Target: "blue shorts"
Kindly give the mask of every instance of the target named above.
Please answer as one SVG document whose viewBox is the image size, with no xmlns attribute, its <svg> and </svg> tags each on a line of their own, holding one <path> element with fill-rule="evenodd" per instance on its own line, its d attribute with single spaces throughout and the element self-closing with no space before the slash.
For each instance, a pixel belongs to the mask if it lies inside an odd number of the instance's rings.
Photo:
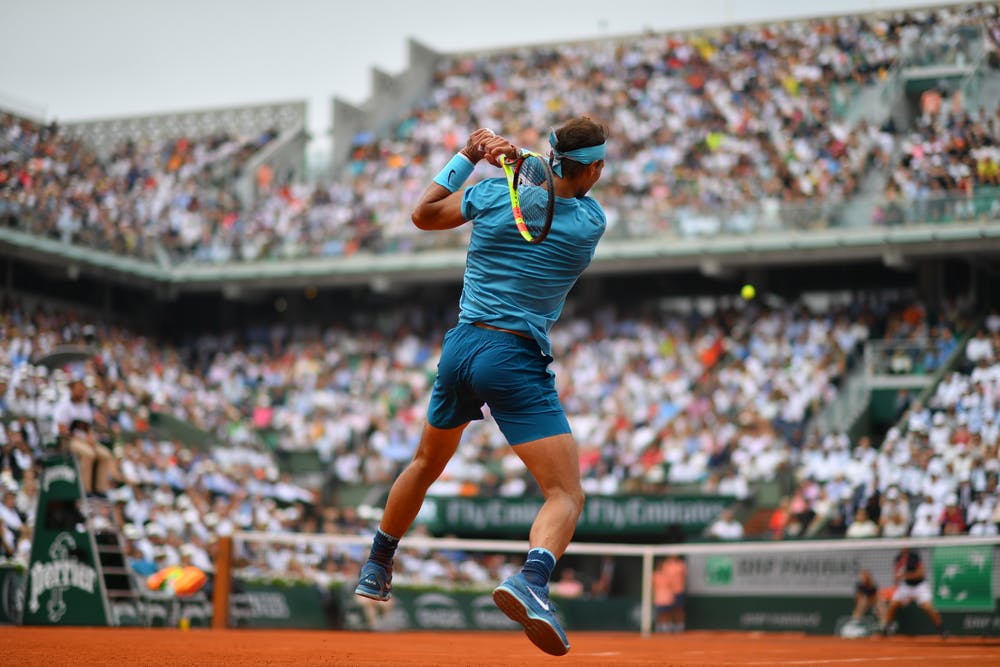
<svg viewBox="0 0 1000 667">
<path fill-rule="evenodd" d="M 494 419 L 510 444 L 515 445 L 571 431 L 555 387 L 554 375 L 547 369 L 553 358 L 541 353 L 536 341 L 505 332 L 479 328 L 470 324 L 460 324 L 446 334 L 428 409 L 428 422 L 436 428 L 449 429 L 483 418 L 482 404 L 488 405 Z"/>
<path fill-rule="evenodd" d="M 657 605 L 654 609 L 656 614 L 668 613 L 668 612 L 684 608 L 685 598 L 685 594 L 681 593 L 676 594 L 673 602 L 668 605 Z"/>
</svg>

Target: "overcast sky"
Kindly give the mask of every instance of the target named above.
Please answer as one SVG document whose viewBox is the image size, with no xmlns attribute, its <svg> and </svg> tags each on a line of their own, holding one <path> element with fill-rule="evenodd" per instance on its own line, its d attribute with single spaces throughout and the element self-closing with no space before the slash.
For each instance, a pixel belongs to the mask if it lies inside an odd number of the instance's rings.
<svg viewBox="0 0 1000 667">
<path fill-rule="evenodd" d="M 71 120 L 305 98 L 310 104 L 310 127 L 314 134 L 328 131 L 330 102 L 333 95 L 361 104 L 370 92 L 370 71 L 373 65 L 394 74 L 406 68 L 408 38 L 444 52 L 635 33 L 647 29 L 685 28 L 769 19 L 946 4 L 940 1 L 830 0 L 809 3 L 795 0 L 575 0 L 571 3 L 542 0 L 507 0 L 487 3 L 480 0 L 324 0 L 7 0 L 0 0 L 3 28 L 0 43 L 0 106 L 18 104 L 52 119 Z"/>
</svg>

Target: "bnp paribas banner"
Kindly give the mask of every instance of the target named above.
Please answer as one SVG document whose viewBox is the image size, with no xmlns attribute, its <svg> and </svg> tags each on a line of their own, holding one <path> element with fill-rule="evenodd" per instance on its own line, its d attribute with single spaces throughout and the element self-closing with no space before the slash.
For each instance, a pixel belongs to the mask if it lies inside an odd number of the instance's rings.
<svg viewBox="0 0 1000 667">
<path fill-rule="evenodd" d="M 893 566 L 899 548 L 794 551 L 794 543 L 787 543 L 788 551 L 733 551 L 728 553 L 692 554 L 688 559 L 688 627 L 694 629 L 717 629 L 789 631 L 846 636 L 864 636 L 877 629 L 877 621 L 872 617 L 863 628 L 851 619 L 855 580 L 861 569 L 869 569 L 879 587 L 888 588 L 894 585 Z M 933 604 L 943 615 L 946 627 L 954 634 L 995 636 L 1000 634 L 1000 612 L 996 598 L 1000 568 L 996 567 L 997 546 L 959 545 L 915 549 L 922 559 L 934 596 Z M 901 632 L 916 634 L 935 632 L 926 616 L 914 607 L 903 608 L 897 620 Z"/>
<path fill-rule="evenodd" d="M 789 596 L 808 596 L 853 597 L 856 577 L 862 569 L 869 569 L 879 587 L 893 586 L 893 563 L 899 549 L 840 549 L 824 551 L 740 552 L 692 555 L 688 562 L 688 593 L 721 596 L 763 594 Z M 916 550 L 923 561 L 934 592 L 936 606 L 941 610 L 970 611 L 994 610 L 1000 572 L 994 565 L 996 546 L 970 546 L 925 547 Z"/>
<path fill-rule="evenodd" d="M 993 564 L 995 547 L 988 546 L 955 546 L 934 548 L 932 554 L 932 576 L 935 607 L 942 611 L 991 611 L 996 607 Z"/>
<path fill-rule="evenodd" d="M 750 552 L 708 554 L 693 554 L 688 561 L 688 593 L 710 595 L 773 594 L 810 596 L 820 594 L 849 597 L 853 596 L 855 580 L 860 570 L 866 568 L 881 573 L 883 578 L 878 581 L 884 585 L 891 584 L 891 565 L 892 553 L 853 551 L 809 552 L 756 553 Z"/>
<path fill-rule="evenodd" d="M 662 537 L 674 526 L 689 534 L 698 534 L 736 499 L 730 496 L 706 495 L 702 496 L 588 496 L 576 530 L 576 536 L 646 536 L 652 538 Z M 432 532 L 463 536 L 527 537 L 532 522 L 542 504 L 542 498 L 488 498 L 428 497 L 421 508 L 418 521 L 425 523 Z"/>
</svg>

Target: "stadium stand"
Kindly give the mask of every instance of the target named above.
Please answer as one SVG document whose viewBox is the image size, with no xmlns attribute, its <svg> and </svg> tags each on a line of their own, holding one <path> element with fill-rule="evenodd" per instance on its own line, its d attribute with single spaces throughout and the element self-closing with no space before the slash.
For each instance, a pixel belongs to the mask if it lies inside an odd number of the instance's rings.
<svg viewBox="0 0 1000 667">
<path fill-rule="evenodd" d="M 896 72 L 916 69 L 937 56 L 957 68 L 949 86 L 1000 76 L 983 66 L 990 44 L 980 23 L 995 16 L 995 6 L 976 6 L 898 13 L 872 20 L 859 16 L 789 22 L 725 30 L 643 35 L 632 39 L 554 45 L 439 58 L 432 85 L 383 137 L 362 131 L 351 138 L 351 149 L 335 180 L 315 183 L 275 176 L 270 168 L 257 169 L 252 197 L 235 198 L 234 175 L 277 134 L 273 128 L 239 138 L 215 133 L 203 144 L 186 135 L 156 139 L 173 142 L 173 152 L 120 145 L 98 158 L 75 140 L 89 135 L 6 118 L 0 154 L 6 154 L 3 190 L 7 218 L 15 227 L 114 252 L 169 261 L 225 262 L 308 256 L 342 257 L 358 253 L 398 253 L 447 242 L 447 234 L 431 239 L 415 234 L 406 216 L 433 166 L 454 150 L 455 137 L 475 126 L 491 126 L 534 148 L 544 142 L 536 129 L 550 126 L 565 107 L 586 108 L 609 121 L 618 134 L 603 188 L 610 203 L 611 234 L 632 237 L 656 235 L 696 236 L 746 232 L 778 225 L 797 229 L 871 224 L 871 215 L 860 216 L 891 164 L 898 164 L 877 221 L 893 224 L 900 201 L 925 219 L 971 219 L 995 207 L 996 192 L 976 189 L 996 185 L 997 110 L 979 108 L 958 89 L 910 127 L 885 116 L 886 103 L 868 112 L 851 110 L 879 90 L 904 88 Z M 43 195 L 49 204 L 29 217 L 19 210 Z M 952 192 L 964 195 L 958 203 L 938 197 Z M 138 119 L 118 126 L 142 127 Z"/>
<path fill-rule="evenodd" d="M 7 549 L 24 559 L 30 533 L 29 510 L 37 482 L 32 468 L 51 432 L 52 408 L 72 377 L 84 377 L 107 429 L 102 435 L 118 454 L 118 465 L 105 520 L 123 526 L 127 540 L 148 560 L 179 564 L 179 546 L 187 543 L 203 564 L 213 536 L 244 529 L 315 531 L 332 520 L 365 529 L 351 505 L 325 504 L 321 489 L 305 489 L 279 470 L 276 455 L 284 451 L 313 450 L 336 487 L 384 485 L 413 454 L 441 332 L 330 329 L 312 337 L 279 329 L 254 332 L 246 344 L 231 337 L 194 340 L 195 354 L 99 321 L 96 325 L 70 313 L 34 311 L 8 306 L 4 314 L 4 478 L 21 520 L 8 522 Z M 926 457 L 919 443 L 897 444 L 921 428 L 891 432 L 879 451 L 866 444 L 852 448 L 843 433 L 816 440 L 804 433 L 808 413 L 831 398 L 846 366 L 870 336 L 927 341 L 930 330 L 959 329 L 964 321 L 930 321 L 920 303 L 893 304 L 875 298 L 812 314 L 802 306 L 678 314 L 650 311 L 621 314 L 609 306 L 565 322 L 554 339 L 560 361 L 555 370 L 581 450 L 581 466 L 588 495 L 659 493 L 693 487 L 750 501 L 752 490 L 790 468 L 798 482 L 789 500 L 797 522 L 809 513 L 807 534 L 845 532 L 857 510 L 898 489 L 914 502 L 925 487 L 933 487 L 936 503 L 963 492 L 963 511 L 977 498 L 976 513 L 995 504 L 995 479 L 987 489 L 988 466 L 971 479 L 972 462 L 995 455 L 996 334 L 984 329 L 966 345 L 977 365 L 969 376 L 955 372 L 939 386 L 931 407 L 952 406 L 953 424 L 970 421 L 965 409 L 978 388 L 990 398 L 974 414 L 976 441 L 964 451 L 938 451 L 939 457 Z M 462 451 L 431 491 L 433 495 L 519 497 L 534 487 L 490 423 L 474 426 Z M 55 345 L 87 340 L 94 351 L 92 360 L 40 374 L 30 360 Z M 210 433 L 218 444 L 205 452 L 156 431 L 154 414 L 170 414 Z M 946 446 L 959 437 L 940 431 L 934 441 Z M 929 474 L 948 467 L 946 481 L 930 481 Z M 259 446 L 262 436 L 271 437 L 276 451 Z M 190 367 L 183 359 L 207 360 Z M 901 446 L 906 458 L 892 454 Z"/>
<path fill-rule="evenodd" d="M 995 98 L 997 51 L 982 23 L 998 19 L 995 5 L 955 7 L 436 56 L 429 81 L 410 82 L 397 116 L 351 135 L 330 179 L 312 183 L 291 169 L 302 114 L 279 112 L 288 124 L 215 127 L 228 114 L 71 127 L 0 113 L 0 231 L 27 234 L 0 238 L 5 300 L 0 315 L 0 483 L 0 545 L 5 558 L 27 563 L 40 460 L 51 450 L 53 408 L 72 378 L 83 379 L 104 425 L 99 436 L 116 453 L 112 490 L 95 503 L 95 525 L 120 529 L 134 569 L 191 562 L 211 573 L 218 537 L 244 530 L 370 535 L 385 489 L 416 446 L 442 335 L 457 273 L 416 259 L 455 247 L 464 234 L 418 235 L 406 219 L 411 203 L 466 129 L 489 125 L 537 147 L 543 129 L 567 109 L 586 108 L 608 118 L 617 133 L 601 198 L 609 203 L 608 243 L 653 239 L 671 247 L 691 240 L 690 265 L 672 266 L 661 254 L 639 265 L 626 253 L 594 265 L 553 335 L 559 389 L 581 448 L 580 469 L 588 496 L 695 494 L 726 496 L 746 539 L 997 534 L 1000 518 L 997 487 L 1000 405 L 1000 316 L 996 313 L 997 220 L 1000 215 L 1000 111 Z M 469 429 L 461 451 L 430 492 L 437 497 L 515 498 L 533 495 L 535 485 L 488 420 Z M 352 581 L 363 553 L 358 548 L 294 545 L 240 553 L 248 576 L 293 575 L 321 583 Z M 395 581 L 472 584 L 503 579 L 512 565 L 506 557 L 403 549 Z M 304 258 L 328 259 L 310 276 L 297 264 L 292 287 L 234 265 Z M 771 256 L 750 248 L 736 261 L 724 253 L 728 237 L 776 232 Z M 189 290 L 170 280 L 143 282 L 150 266 L 168 271 L 208 265 Z M 871 235 L 874 257 L 824 233 L 845 227 Z M 89 356 L 49 368 L 37 360 L 65 345 L 83 346 Z M 919 253 L 887 233 L 899 227 L 927 237 Z M 762 297 L 742 302 L 733 286 L 752 279 Z M 315 287 L 315 274 L 347 284 Z M 378 272 L 395 261 L 392 281 Z"/>
</svg>

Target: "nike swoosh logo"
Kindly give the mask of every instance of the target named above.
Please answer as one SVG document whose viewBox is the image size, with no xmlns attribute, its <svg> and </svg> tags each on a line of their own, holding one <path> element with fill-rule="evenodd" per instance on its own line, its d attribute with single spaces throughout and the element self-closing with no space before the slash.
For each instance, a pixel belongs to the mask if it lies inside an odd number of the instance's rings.
<svg viewBox="0 0 1000 667">
<path fill-rule="evenodd" d="M 450 185 L 452 178 L 452 176 L 457 172 L 453 169 L 451 171 L 450 169 L 447 179 L 447 181 Z"/>
<path fill-rule="evenodd" d="M 546 611 L 550 610 L 549 604 L 541 599 L 529 588 L 528 589 L 529 593 L 542 608 Z"/>
</svg>

